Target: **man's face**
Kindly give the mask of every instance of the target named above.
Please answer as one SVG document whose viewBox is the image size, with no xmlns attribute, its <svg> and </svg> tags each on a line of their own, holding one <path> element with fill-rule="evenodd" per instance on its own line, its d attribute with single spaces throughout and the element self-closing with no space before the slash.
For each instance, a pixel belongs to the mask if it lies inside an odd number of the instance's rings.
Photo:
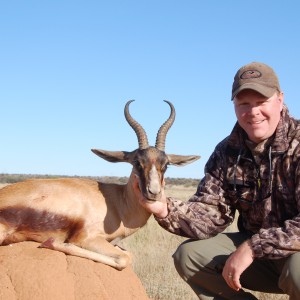
<svg viewBox="0 0 300 300">
<path fill-rule="evenodd" d="M 273 96 L 268 98 L 253 90 L 247 89 L 240 92 L 234 99 L 234 103 L 235 111 L 239 125 L 244 129 L 247 134 L 249 139 L 255 143 L 259 143 L 268 138 L 272 136 L 275 131 L 280 119 L 280 113 L 283 107 L 283 93 L 279 93 L 275 92 Z"/>
</svg>

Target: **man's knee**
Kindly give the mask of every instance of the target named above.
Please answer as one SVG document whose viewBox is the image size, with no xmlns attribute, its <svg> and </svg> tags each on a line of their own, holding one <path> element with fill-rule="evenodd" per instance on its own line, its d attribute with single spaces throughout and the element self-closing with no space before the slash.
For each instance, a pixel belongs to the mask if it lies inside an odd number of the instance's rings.
<svg viewBox="0 0 300 300">
<path fill-rule="evenodd" d="M 207 240 L 188 240 L 181 244 L 173 255 L 174 263 L 176 269 L 180 276 L 186 281 L 190 278 L 202 271 L 202 270 L 207 268 L 207 265 L 211 264 L 212 256 L 211 258 L 211 253 L 209 245 L 206 245 L 211 241 Z"/>
<path fill-rule="evenodd" d="M 292 297 L 289 299 L 300 299 L 300 267 L 300 253 L 296 253 L 296 254 L 291 255 L 285 264 L 281 275 L 279 281 L 279 287 L 286 293 Z"/>
<path fill-rule="evenodd" d="M 187 266 L 189 264 L 188 262 L 190 259 L 190 251 L 186 241 L 178 247 L 176 251 L 173 255 L 174 264 L 177 271 L 180 276 L 186 281 L 187 281 L 190 275 Z"/>
</svg>

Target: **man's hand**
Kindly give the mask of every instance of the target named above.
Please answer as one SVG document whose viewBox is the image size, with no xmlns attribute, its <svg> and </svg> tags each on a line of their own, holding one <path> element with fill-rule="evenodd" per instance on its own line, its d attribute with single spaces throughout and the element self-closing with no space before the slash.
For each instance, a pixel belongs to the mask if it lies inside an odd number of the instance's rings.
<svg viewBox="0 0 300 300">
<path fill-rule="evenodd" d="M 168 211 L 167 206 L 166 197 L 164 193 L 164 186 L 162 187 L 162 191 L 161 200 L 159 201 L 149 201 L 145 198 L 143 196 L 140 190 L 139 186 L 139 182 L 138 178 L 134 175 L 133 177 L 132 184 L 133 189 L 135 194 L 138 199 L 140 204 L 149 212 L 154 214 L 156 217 L 160 218 L 164 218 L 168 215 Z"/>
<path fill-rule="evenodd" d="M 242 287 L 240 283 L 240 277 L 243 272 L 251 265 L 254 259 L 253 256 L 253 251 L 250 245 L 249 241 L 246 241 L 237 248 L 236 251 L 231 254 L 227 260 L 223 269 L 222 275 L 226 282 L 227 282 L 228 286 L 237 291 L 241 289 Z"/>
</svg>

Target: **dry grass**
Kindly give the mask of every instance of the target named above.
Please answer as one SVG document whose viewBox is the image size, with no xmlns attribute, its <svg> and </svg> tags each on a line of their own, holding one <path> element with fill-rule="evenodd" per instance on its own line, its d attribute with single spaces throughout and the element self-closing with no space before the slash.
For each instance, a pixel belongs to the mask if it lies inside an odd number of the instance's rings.
<svg viewBox="0 0 300 300">
<path fill-rule="evenodd" d="M 133 268 L 144 286 L 149 297 L 156 300 L 196 300 L 198 299 L 190 288 L 178 275 L 173 265 L 172 255 L 180 243 L 184 241 L 185 239 L 169 233 L 161 228 L 156 222 L 152 216 L 147 225 L 138 232 L 122 241 L 122 245 L 133 254 Z M 166 191 L 167 195 L 175 197 L 179 199 L 185 200 L 195 192 L 195 188 L 180 186 L 167 186 Z M 285 295 L 278 295 L 253 292 L 256 297 L 261 300 L 286 300 L 289 298 Z M 237 230 L 234 223 L 229 230 L 233 231 Z"/>
</svg>

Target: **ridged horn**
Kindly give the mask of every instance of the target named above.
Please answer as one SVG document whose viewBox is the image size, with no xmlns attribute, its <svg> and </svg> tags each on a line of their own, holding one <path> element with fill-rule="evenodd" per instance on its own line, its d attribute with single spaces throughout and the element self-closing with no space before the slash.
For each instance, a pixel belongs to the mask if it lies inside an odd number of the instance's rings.
<svg viewBox="0 0 300 300">
<path fill-rule="evenodd" d="M 145 149 L 149 147 L 148 139 L 145 131 L 141 125 L 135 120 L 132 117 L 129 112 L 129 104 L 135 100 L 131 100 L 126 103 L 124 110 L 125 117 L 129 125 L 132 127 L 136 134 L 138 139 L 139 149 Z"/>
<path fill-rule="evenodd" d="M 161 126 L 157 134 L 156 143 L 155 147 L 159 150 L 164 151 L 165 151 L 165 144 L 166 136 L 168 131 L 172 125 L 175 119 L 175 109 L 172 103 L 166 100 L 163 101 L 167 103 L 168 103 L 171 109 L 170 115 L 166 122 Z"/>
</svg>

